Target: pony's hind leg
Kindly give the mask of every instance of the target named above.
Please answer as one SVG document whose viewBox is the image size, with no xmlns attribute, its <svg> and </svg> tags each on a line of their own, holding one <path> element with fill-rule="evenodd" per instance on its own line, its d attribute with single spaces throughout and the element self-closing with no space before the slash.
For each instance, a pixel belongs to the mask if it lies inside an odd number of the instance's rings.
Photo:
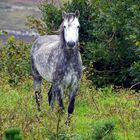
<svg viewBox="0 0 140 140">
<path fill-rule="evenodd" d="M 48 93 L 48 99 L 49 105 L 51 105 L 52 95 L 52 85 Z"/>
<path fill-rule="evenodd" d="M 53 112 L 54 108 L 54 103 L 56 94 L 55 96 L 55 94 L 53 85 L 52 85 L 48 93 L 48 101 L 50 106 L 51 106 Z"/>
</svg>

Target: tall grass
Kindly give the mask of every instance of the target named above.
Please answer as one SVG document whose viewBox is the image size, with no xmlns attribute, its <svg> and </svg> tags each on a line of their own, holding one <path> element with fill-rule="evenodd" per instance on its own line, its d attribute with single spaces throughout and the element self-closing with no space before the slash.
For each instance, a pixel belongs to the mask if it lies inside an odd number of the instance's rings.
<svg viewBox="0 0 140 140">
<path fill-rule="evenodd" d="M 47 98 L 47 92 L 49 88 L 49 84 L 44 81 L 43 86 L 43 101 L 42 108 L 41 112 L 38 112 L 34 97 L 33 90 L 33 86 L 32 79 L 28 79 L 19 86 L 15 88 L 9 86 L 8 83 L 4 83 L 0 82 L 0 138 L 1 140 L 4 132 L 7 128 L 15 127 L 19 127 L 22 131 L 25 140 L 56 140 L 54 139 L 63 140 L 67 140 L 72 139 L 77 140 L 94 139 L 97 134 L 95 135 L 96 129 L 101 131 L 108 135 L 108 129 L 102 130 L 102 129 L 111 127 L 105 127 L 107 123 L 102 123 L 104 119 L 107 121 L 109 120 L 113 122 L 113 128 L 111 132 L 114 138 L 120 140 L 139 140 L 140 136 L 140 118 L 139 120 L 140 112 L 140 94 L 134 92 L 129 90 L 123 89 L 116 91 L 111 87 L 107 87 L 102 89 L 95 89 L 86 78 L 83 77 L 79 94 L 76 99 L 75 111 L 72 117 L 71 122 L 68 128 L 65 123 L 67 118 L 67 109 L 68 101 L 67 94 L 64 98 L 65 110 L 63 114 L 58 113 L 58 108 L 56 103 L 55 107 L 55 111 L 53 113 L 48 105 Z M 112 124 L 109 125 L 112 126 Z"/>
</svg>

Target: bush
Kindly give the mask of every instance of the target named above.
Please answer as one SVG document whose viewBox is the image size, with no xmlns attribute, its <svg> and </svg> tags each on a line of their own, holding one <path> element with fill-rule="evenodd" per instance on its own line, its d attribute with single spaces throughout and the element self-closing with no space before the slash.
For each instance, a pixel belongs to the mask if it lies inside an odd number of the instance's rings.
<svg viewBox="0 0 140 140">
<path fill-rule="evenodd" d="M 112 84 L 121 85 L 126 87 L 130 86 L 132 82 L 134 77 L 131 77 L 129 73 L 130 68 L 136 60 L 137 63 L 140 59 L 137 53 L 136 54 L 137 49 L 138 48 L 134 47 L 135 43 L 140 37 L 139 31 L 140 26 L 138 24 L 137 20 L 140 15 L 138 14 L 138 10 L 140 7 L 136 4 L 138 4 L 138 2 L 130 0 L 126 0 L 128 1 L 115 1 L 108 3 L 110 2 L 104 1 L 92 1 L 93 3 L 92 4 L 97 8 L 95 17 L 93 21 L 91 21 L 93 25 L 91 29 L 92 34 L 94 38 L 94 40 L 87 44 L 85 48 L 85 52 L 83 54 L 83 60 L 86 60 L 85 64 L 89 67 L 89 63 L 92 63 L 92 69 L 88 69 L 90 74 L 89 75 L 93 82 L 94 83 L 98 86 L 106 85 L 111 83 Z M 89 57 L 90 54 L 90 59 Z"/>
<path fill-rule="evenodd" d="M 47 32 L 47 28 L 45 23 L 43 22 L 41 21 L 43 20 L 36 19 L 36 18 L 32 16 L 28 16 L 27 18 L 26 25 L 27 26 L 31 29 L 35 31 L 36 32 L 37 32 L 41 35 L 45 35 Z"/>
<path fill-rule="evenodd" d="M 104 121 L 100 121 L 96 123 L 92 126 L 92 134 L 91 139 L 94 140 L 116 140 L 116 137 L 114 133 L 113 132 L 115 125 L 113 121 L 109 121 L 108 120 Z"/>
<path fill-rule="evenodd" d="M 51 33 L 53 31 L 57 30 L 59 26 L 60 25 L 62 20 L 62 15 L 61 17 L 62 13 L 62 9 L 59 9 L 53 5 L 52 4 L 44 3 L 45 4 L 41 4 L 39 7 L 39 8 L 42 12 L 42 20 L 46 23 L 47 27 L 47 33 Z"/>
<path fill-rule="evenodd" d="M 130 68 L 129 72 L 131 77 L 133 77 L 132 80 L 133 78 L 132 83 L 133 85 L 130 87 L 137 87 L 135 88 L 140 89 L 140 61 L 134 61 L 134 62 Z M 136 44 L 135 49 L 136 47 L 137 52 L 136 50 L 137 55 L 139 55 L 140 57 L 140 42 L 137 41 Z"/>
<path fill-rule="evenodd" d="M 24 44 L 23 42 L 19 42 L 15 40 L 14 36 L 11 36 L 7 41 L 6 45 L 4 47 L 4 45 L 0 47 L 0 55 L 1 59 L 0 64 L 0 71 L 2 79 L 6 77 L 7 77 L 8 82 L 12 85 L 17 85 L 20 81 L 21 83 L 22 79 L 30 75 L 31 74 L 30 65 L 30 50 L 31 46 L 28 44 Z"/>
<path fill-rule="evenodd" d="M 58 8 L 50 4 L 45 3 L 40 6 L 40 10 L 42 11 L 43 15 L 43 20 L 46 24 L 49 30 L 49 31 L 56 30 L 62 21 L 61 14 L 63 10 L 73 12 L 78 8 L 80 12 L 80 22 L 81 26 L 80 31 L 80 40 L 81 44 L 80 49 L 81 49 L 83 62 L 86 67 L 87 75 L 89 79 L 91 79 L 96 86 L 103 86 L 109 84 L 121 85 L 122 86 L 127 87 L 131 86 L 134 80 L 136 75 L 134 75 L 132 70 L 130 75 L 130 70 L 134 66 L 134 62 L 137 63 L 139 62 L 140 58 L 137 52 L 138 47 L 134 47 L 139 44 L 140 40 L 140 32 L 139 34 L 140 28 L 139 22 L 140 16 L 140 1 L 136 1 L 128 0 L 124 1 L 120 0 L 114 1 L 109 1 L 111 2 L 100 0 L 102 1 L 94 0 L 90 1 L 82 0 L 72 0 L 72 1 L 63 5 L 62 7 Z M 135 71 L 139 71 L 136 68 Z"/>
<path fill-rule="evenodd" d="M 10 128 L 6 130 L 4 134 L 3 140 L 22 140 L 22 136 L 19 128 Z"/>
<path fill-rule="evenodd" d="M 136 62 L 131 66 L 130 71 L 130 76 L 133 77 L 133 81 L 132 82 L 133 86 L 137 86 L 137 88 L 140 84 L 140 61 L 139 61 L 137 62 Z"/>
</svg>

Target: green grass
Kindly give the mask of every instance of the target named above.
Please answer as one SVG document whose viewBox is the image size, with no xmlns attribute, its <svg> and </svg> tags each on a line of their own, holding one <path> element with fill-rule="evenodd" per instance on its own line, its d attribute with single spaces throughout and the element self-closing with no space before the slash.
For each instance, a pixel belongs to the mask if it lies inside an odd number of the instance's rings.
<svg viewBox="0 0 140 140">
<path fill-rule="evenodd" d="M 54 112 L 52 112 L 48 104 L 47 99 L 47 93 L 49 86 L 49 84 L 45 82 L 43 84 L 43 98 L 42 111 L 38 112 L 34 98 L 33 89 L 33 84 L 31 79 L 24 81 L 21 85 L 14 88 L 5 83 L 0 82 L 0 139 L 2 139 L 4 131 L 8 128 L 15 127 L 19 127 L 22 131 L 25 140 L 51 140 L 60 139 L 65 140 L 69 139 L 80 140 L 85 140 L 92 139 L 91 136 L 93 132 L 92 126 L 98 122 L 105 120 L 111 120 L 114 122 L 115 126 L 114 130 L 113 130 L 117 140 L 140 140 L 140 118 L 139 120 L 140 112 L 140 105 L 139 107 L 140 99 L 140 94 L 133 91 L 122 89 L 118 91 L 114 91 L 112 87 L 108 87 L 101 89 L 96 90 L 93 86 L 91 86 L 89 81 L 88 81 L 83 78 L 81 85 L 79 94 L 76 98 L 75 111 L 72 117 L 70 127 L 67 127 L 65 124 L 67 116 L 67 105 L 68 99 L 66 95 L 64 98 L 65 105 L 65 109 L 64 114 L 59 116 L 57 109 L 57 103 Z"/>
</svg>

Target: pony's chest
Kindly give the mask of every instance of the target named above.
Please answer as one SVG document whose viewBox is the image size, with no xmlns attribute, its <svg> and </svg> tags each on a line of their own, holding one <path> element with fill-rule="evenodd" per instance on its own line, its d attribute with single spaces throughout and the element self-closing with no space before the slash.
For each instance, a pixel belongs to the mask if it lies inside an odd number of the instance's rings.
<svg viewBox="0 0 140 140">
<path fill-rule="evenodd" d="M 77 82 L 78 80 L 78 73 L 79 72 L 75 71 L 75 69 L 71 67 L 67 67 L 66 71 L 64 72 L 63 83 L 65 86 L 71 86 Z"/>
</svg>

